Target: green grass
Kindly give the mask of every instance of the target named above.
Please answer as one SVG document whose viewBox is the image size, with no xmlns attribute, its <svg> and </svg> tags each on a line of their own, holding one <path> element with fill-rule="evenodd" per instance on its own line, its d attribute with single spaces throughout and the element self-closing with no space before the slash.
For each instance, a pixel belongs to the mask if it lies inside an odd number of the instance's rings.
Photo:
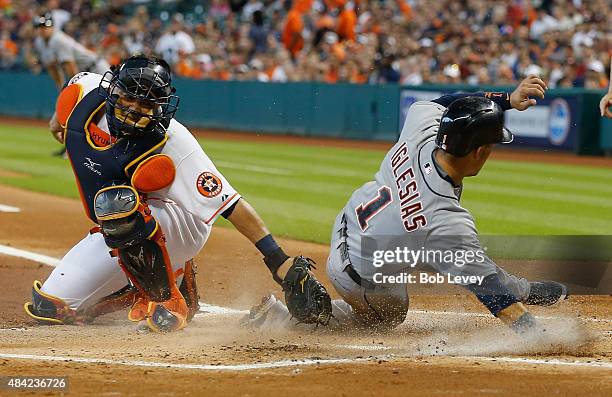
<svg viewBox="0 0 612 397">
<path fill-rule="evenodd" d="M 354 190 L 373 177 L 384 155 L 381 151 L 281 144 L 211 140 L 199 141 L 217 166 L 245 198 L 251 202 L 275 234 L 296 239 L 327 243 L 334 218 Z M 466 180 L 462 202 L 475 216 L 481 234 L 612 234 L 612 172 L 607 168 L 490 160 L 478 177 Z M 67 161 L 49 155 L 57 146 L 46 129 L 3 124 L 0 128 L 0 168 L 22 174 L 18 176 L 0 176 L 0 183 L 71 198 L 78 198 L 72 172 Z"/>
</svg>

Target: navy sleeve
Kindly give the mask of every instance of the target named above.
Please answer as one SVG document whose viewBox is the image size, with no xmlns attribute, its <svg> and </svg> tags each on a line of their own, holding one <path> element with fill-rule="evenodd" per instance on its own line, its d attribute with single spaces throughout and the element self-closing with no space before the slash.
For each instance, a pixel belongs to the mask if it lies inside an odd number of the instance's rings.
<svg viewBox="0 0 612 397">
<path fill-rule="evenodd" d="M 447 107 L 454 101 L 461 98 L 472 96 L 486 97 L 499 105 L 501 109 L 505 111 L 511 109 L 512 107 L 510 103 L 510 94 L 506 92 L 484 92 L 466 93 L 458 92 L 460 93 L 447 94 L 431 101 L 441 105 Z"/>
<path fill-rule="evenodd" d="M 237 204 L 240 200 L 239 198 L 236 202 L 235 202 L 229 207 L 224 211 L 221 214 L 222 217 L 226 219 L 232 214 Z"/>
</svg>

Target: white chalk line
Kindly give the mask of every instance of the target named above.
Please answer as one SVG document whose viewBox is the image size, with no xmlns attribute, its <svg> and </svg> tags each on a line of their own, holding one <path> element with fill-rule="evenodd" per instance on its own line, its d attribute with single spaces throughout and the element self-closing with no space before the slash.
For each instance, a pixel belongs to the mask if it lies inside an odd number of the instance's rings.
<svg viewBox="0 0 612 397">
<path fill-rule="evenodd" d="M 209 315 L 226 315 L 230 316 L 235 315 L 243 315 L 250 312 L 247 310 L 242 310 L 223 307 L 200 302 L 200 309 L 201 313 L 196 314 L 195 317 L 203 317 Z M 408 315 L 413 314 L 425 315 L 444 316 L 474 317 L 479 318 L 485 318 L 494 319 L 492 315 L 484 313 L 439 311 L 424 310 L 408 309 Z M 582 317 L 583 320 L 593 322 L 612 323 L 612 319 L 586 318 Z M 536 316 L 536 318 L 544 320 L 558 320 L 560 317 L 544 316 Z"/>
<path fill-rule="evenodd" d="M 391 350 L 398 349 L 395 347 L 386 346 L 380 345 L 367 345 L 345 344 L 332 344 L 331 346 L 335 348 L 348 349 L 352 350 L 375 351 L 380 351 Z"/>
<path fill-rule="evenodd" d="M 39 355 L 20 354 L 0 353 L 0 358 L 11 359 L 39 361 L 58 361 L 93 364 L 99 364 L 120 365 L 142 367 L 153 367 L 183 369 L 190 369 L 208 371 L 239 371 L 302 366 L 338 364 L 352 363 L 366 361 L 372 359 L 359 358 L 308 359 L 284 360 L 264 363 L 242 364 L 222 364 L 218 365 L 206 364 L 183 364 L 148 361 L 140 361 L 100 358 L 96 358 L 65 356 Z"/>
<path fill-rule="evenodd" d="M 136 360 L 128 360 L 66 356 L 39 355 L 0 353 L 0 358 L 18 360 L 41 361 L 60 361 L 74 363 L 118 365 L 140 367 L 149 367 L 183 369 L 188 369 L 206 371 L 242 371 L 318 365 L 345 364 L 352 364 L 362 362 L 381 360 L 394 361 L 396 362 L 403 357 L 389 355 L 377 357 L 361 358 L 306 359 L 285 360 L 263 363 L 241 364 L 221 364 L 217 365 L 207 364 L 186 364 Z M 557 366 L 583 367 L 612 369 L 612 363 L 608 362 L 586 361 L 566 361 L 555 359 L 532 359 L 516 357 L 494 357 L 472 356 L 443 356 L 446 358 L 464 361 L 480 361 L 508 363 L 531 364 Z M 414 359 L 414 357 L 405 357 L 409 359 Z"/>
<path fill-rule="evenodd" d="M 350 363 L 368 360 L 359 358 L 350 359 L 346 358 L 328 359 L 321 359 L 287 360 L 265 363 L 225 365 L 187 364 L 164 363 L 156 362 L 104 359 L 98 359 L 79 357 L 24 355 L 0 353 L 0 358 L 10 358 L 45 361 L 69 361 L 85 363 L 102 363 L 122 365 L 191 369 L 227 371 L 238 371 L 254 369 L 265 369 L 318 364 Z M 517 358 L 513 357 L 445 356 L 450 358 L 480 360 L 496 362 L 506 362 L 551 365 L 568 365 L 594 367 L 612 368 L 612 363 L 598 362 L 571 361 Z M 60 263 L 58 259 L 7 246 L 0 245 L 0 253 L 30 259 L 53 267 Z M 202 317 L 208 315 L 244 315 L 250 311 L 223 307 L 200 302 L 200 312 L 194 317 Z M 421 310 L 409 310 L 409 313 L 435 315 L 451 315 L 473 317 L 485 317 L 492 318 L 492 316 L 484 313 L 468 313 Z M 336 345 L 336 347 L 361 350 L 389 350 L 391 347 L 370 345 Z M 612 322 L 610 319 L 585 318 L 586 321 L 605 322 Z M 17 330 L 22 331 L 27 329 L 19 328 L 0 330 L 1 331 Z M 545 319 L 557 319 L 554 317 L 537 317 Z"/>
<path fill-rule="evenodd" d="M 0 254 L 27 259 L 53 267 L 55 267 L 59 264 L 60 260 L 59 259 L 44 255 L 35 253 L 29 251 L 23 250 L 0 244 Z"/>
<path fill-rule="evenodd" d="M 407 313 L 422 314 L 442 315 L 463 316 L 470 317 L 493 318 L 491 314 L 482 313 L 464 312 L 451 312 L 443 311 L 421 310 L 414 310 L 410 309 Z M 604 319 L 588 317 L 580 317 L 581 320 L 592 322 L 612 323 L 612 319 Z M 558 320 L 560 317 L 546 316 L 536 316 L 537 319 L 548 320 Z"/>
<path fill-rule="evenodd" d="M 17 213 L 21 211 L 20 208 L 12 206 L 0 204 L 0 212 L 15 213 Z"/>
<path fill-rule="evenodd" d="M 608 368 L 612 369 L 612 362 L 586 361 L 567 361 L 556 359 L 535 359 L 516 357 L 497 357 L 475 356 L 451 356 L 450 358 L 465 360 L 475 359 L 480 361 L 513 363 L 545 365 L 564 366 L 576 366 L 589 367 Z"/>
<path fill-rule="evenodd" d="M 199 302 L 200 304 L 200 312 L 193 317 L 202 317 L 210 314 L 215 315 L 243 315 L 249 313 L 249 310 L 242 310 L 229 308 L 208 304 L 203 302 Z"/>
</svg>

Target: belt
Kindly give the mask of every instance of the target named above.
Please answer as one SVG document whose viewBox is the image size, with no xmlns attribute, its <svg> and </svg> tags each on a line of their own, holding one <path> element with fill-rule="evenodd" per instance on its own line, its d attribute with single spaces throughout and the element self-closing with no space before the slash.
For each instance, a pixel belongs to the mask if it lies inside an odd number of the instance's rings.
<svg viewBox="0 0 612 397">
<path fill-rule="evenodd" d="M 358 285 L 367 289 L 372 289 L 376 288 L 376 285 L 367 280 L 362 278 L 355 269 L 350 261 L 348 250 L 348 245 L 346 240 L 348 235 L 347 230 L 346 218 L 344 213 L 341 220 L 341 227 L 338 231 L 340 235 L 340 242 L 337 248 L 339 250 L 340 256 L 342 260 L 344 270 L 351 279 Z"/>
</svg>

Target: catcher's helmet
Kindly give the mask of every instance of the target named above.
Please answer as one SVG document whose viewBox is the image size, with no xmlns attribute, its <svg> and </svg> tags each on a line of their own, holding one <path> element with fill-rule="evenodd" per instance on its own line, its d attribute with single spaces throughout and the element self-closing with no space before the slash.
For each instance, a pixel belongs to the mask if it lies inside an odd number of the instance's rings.
<svg viewBox="0 0 612 397">
<path fill-rule="evenodd" d="M 117 68 L 105 73 L 97 90 L 106 100 L 106 114 L 110 132 L 114 137 L 132 137 L 142 135 L 160 128 L 164 133 L 179 106 L 179 97 L 174 95 L 175 89 L 172 85 L 172 80 L 170 67 L 164 60 L 141 55 L 137 55 L 124 60 Z M 126 105 L 126 103 L 138 102 L 139 106 Z"/>
<path fill-rule="evenodd" d="M 504 127 L 504 111 L 495 103 L 487 98 L 471 96 L 455 100 L 450 104 L 442 116 L 436 138 L 436 143 L 439 148 L 455 156 L 462 157 L 478 147 L 486 144 L 503 143 L 509 143 L 513 141 L 513 134 Z"/>
</svg>

